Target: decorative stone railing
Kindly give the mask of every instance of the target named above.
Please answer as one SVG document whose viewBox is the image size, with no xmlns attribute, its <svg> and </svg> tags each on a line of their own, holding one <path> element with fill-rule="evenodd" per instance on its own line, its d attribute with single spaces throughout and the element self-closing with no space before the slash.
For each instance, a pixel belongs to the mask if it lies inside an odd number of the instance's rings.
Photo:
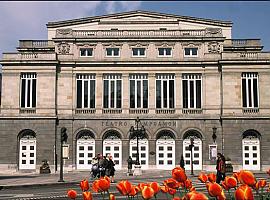
<svg viewBox="0 0 270 200">
<path fill-rule="evenodd" d="M 56 60 L 56 54 L 54 53 L 49 53 L 51 54 L 45 53 L 3 53 L 3 60 L 34 60 Z"/>
<path fill-rule="evenodd" d="M 103 114 L 121 114 L 122 113 L 122 109 L 104 109 L 102 110 Z"/>
<path fill-rule="evenodd" d="M 51 40 L 20 40 L 19 43 L 19 47 L 22 48 L 53 48 L 55 46 L 53 41 Z"/>
<path fill-rule="evenodd" d="M 259 108 L 243 108 L 243 113 L 246 114 L 255 114 L 259 113 Z"/>
<path fill-rule="evenodd" d="M 252 60 L 267 59 L 269 60 L 270 56 L 270 52 L 250 52 L 242 53 L 238 52 L 240 53 L 233 52 L 235 53 L 229 52 L 225 52 L 227 53 L 222 53 L 222 60 L 225 60 L 244 59 Z"/>
<path fill-rule="evenodd" d="M 75 114 L 95 114 L 96 113 L 96 109 L 76 109 L 75 112 Z"/>
<path fill-rule="evenodd" d="M 175 113 L 175 109 L 156 109 L 156 114 L 174 114 Z"/>
<path fill-rule="evenodd" d="M 215 37 L 219 36 L 222 37 L 222 29 L 216 28 L 206 28 L 208 29 L 194 30 L 83 30 L 61 29 L 57 29 L 56 32 L 56 38 L 67 38 L 65 37 L 72 38 L 109 38 L 107 37 L 114 38 L 121 38 L 142 37 L 191 37 L 211 37 L 215 36 Z"/>
<path fill-rule="evenodd" d="M 224 47 L 228 46 L 243 47 L 256 47 L 261 46 L 261 42 L 260 39 L 233 39 L 229 40 L 225 40 L 224 43 Z"/>
<path fill-rule="evenodd" d="M 185 114 L 202 114 L 202 109 L 182 109 L 182 113 Z"/>
<path fill-rule="evenodd" d="M 19 112 L 21 113 L 19 114 L 35 114 L 36 113 L 36 109 L 34 108 L 20 108 Z"/>
<path fill-rule="evenodd" d="M 147 109 L 129 109 L 129 113 L 132 114 L 148 114 L 149 112 L 149 110 Z"/>
</svg>

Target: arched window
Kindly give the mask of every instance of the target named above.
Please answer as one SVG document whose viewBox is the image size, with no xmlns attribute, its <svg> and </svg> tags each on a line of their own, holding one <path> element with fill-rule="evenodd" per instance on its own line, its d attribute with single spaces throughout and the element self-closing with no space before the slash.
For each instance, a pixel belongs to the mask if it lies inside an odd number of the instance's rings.
<svg viewBox="0 0 270 200">
<path fill-rule="evenodd" d="M 89 130 L 81 130 L 77 135 L 77 169 L 81 169 L 90 170 L 92 165 L 91 166 L 92 159 L 95 155 L 95 137 L 93 133 Z"/>
<path fill-rule="evenodd" d="M 36 169 L 36 135 L 34 131 L 28 129 L 20 132 L 19 136 L 18 134 L 19 142 L 19 169 Z"/>
<path fill-rule="evenodd" d="M 242 145 L 243 159 L 243 169 L 250 170 L 260 170 L 260 140 L 261 134 L 254 130 L 248 130 L 243 133 Z"/>
<path fill-rule="evenodd" d="M 173 169 L 175 166 L 175 137 L 173 133 L 171 131 L 167 130 L 162 130 L 157 134 L 156 147 L 156 162 L 157 168 L 162 169 Z"/>
<path fill-rule="evenodd" d="M 190 140 L 192 137 L 194 140 L 194 145 L 192 153 L 193 155 L 193 169 L 196 170 L 202 170 L 202 136 L 199 131 L 194 130 L 190 130 L 186 132 L 183 137 L 183 155 L 185 163 L 185 168 L 186 170 L 190 170 L 191 168 L 191 151 L 189 150 Z"/>
<path fill-rule="evenodd" d="M 111 154 L 115 163 L 115 168 L 117 169 L 121 169 L 122 165 L 122 145 L 121 134 L 118 132 L 114 130 L 110 130 L 106 132 L 103 137 L 103 155 Z"/>
</svg>

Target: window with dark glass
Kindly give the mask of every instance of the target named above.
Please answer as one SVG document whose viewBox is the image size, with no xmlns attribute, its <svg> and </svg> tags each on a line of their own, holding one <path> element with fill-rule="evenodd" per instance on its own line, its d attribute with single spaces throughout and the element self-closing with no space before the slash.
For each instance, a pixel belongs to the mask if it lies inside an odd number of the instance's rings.
<svg viewBox="0 0 270 200">
<path fill-rule="evenodd" d="M 36 106 L 36 73 L 21 73 L 21 89 L 20 100 L 21 108 L 35 108 Z"/>
<path fill-rule="evenodd" d="M 158 48 L 158 52 L 160 57 L 165 56 L 166 57 L 167 56 L 171 56 L 172 54 L 172 48 Z"/>
<path fill-rule="evenodd" d="M 145 74 L 130 74 L 129 78 L 130 86 L 130 108 L 148 108 L 148 76 Z"/>
<path fill-rule="evenodd" d="M 95 108 L 95 74 L 77 74 L 76 80 L 77 82 L 77 108 Z"/>
<path fill-rule="evenodd" d="M 184 48 L 184 56 L 187 57 L 194 57 L 198 56 L 198 48 Z"/>
<path fill-rule="evenodd" d="M 145 48 L 132 48 L 132 56 L 136 57 L 145 56 Z"/>
<path fill-rule="evenodd" d="M 81 48 L 80 51 L 80 56 L 83 57 L 89 57 L 93 56 L 93 48 Z"/>
<path fill-rule="evenodd" d="M 191 108 L 189 109 L 196 108 L 201 108 L 201 99 L 202 97 L 201 92 L 202 88 L 201 83 L 201 74 L 183 74 L 182 79 L 182 84 L 183 90 L 182 88 L 183 94 L 183 108 Z"/>
<path fill-rule="evenodd" d="M 258 91 L 258 73 L 254 73 L 244 72 L 246 73 L 242 73 L 242 103 L 244 108 L 258 108 L 259 106 L 259 101 L 258 96 L 259 98 Z"/>
<path fill-rule="evenodd" d="M 106 48 L 106 56 L 115 57 L 116 57 L 120 56 L 120 52 L 119 48 Z"/>
<path fill-rule="evenodd" d="M 108 74 L 103 76 L 104 80 L 103 78 L 104 83 L 103 100 L 103 107 L 106 108 L 121 108 L 122 106 L 122 80 L 121 75 L 117 74 Z"/>
<path fill-rule="evenodd" d="M 157 74 L 156 77 L 156 108 L 174 108 L 174 83 L 175 75 L 173 74 Z"/>
</svg>

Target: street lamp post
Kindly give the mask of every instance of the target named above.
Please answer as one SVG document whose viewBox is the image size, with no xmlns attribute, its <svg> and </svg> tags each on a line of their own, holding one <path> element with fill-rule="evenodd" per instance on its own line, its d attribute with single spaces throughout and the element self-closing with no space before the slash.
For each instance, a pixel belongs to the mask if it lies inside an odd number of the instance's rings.
<svg viewBox="0 0 270 200">
<path fill-rule="evenodd" d="M 60 177 L 58 181 L 59 182 L 64 182 L 63 177 L 63 143 L 66 143 L 68 138 L 68 136 L 66 132 L 67 129 L 64 127 L 62 127 L 61 130 L 61 142 L 60 157 Z"/>
<path fill-rule="evenodd" d="M 215 145 L 216 142 L 217 136 L 216 134 L 217 128 L 215 127 L 212 128 L 213 130 L 212 138 Z"/>
<path fill-rule="evenodd" d="M 189 148 L 191 152 L 191 175 L 194 175 L 193 170 L 193 152 L 194 142 L 194 138 L 190 138 L 190 143 Z"/>
<path fill-rule="evenodd" d="M 131 139 L 132 139 L 136 137 L 136 142 L 137 140 L 136 147 L 137 145 L 136 150 L 137 150 L 136 155 L 136 160 L 134 168 L 134 175 L 141 175 L 142 173 L 139 158 L 139 139 L 144 137 L 145 132 L 145 128 L 144 127 L 141 123 L 139 117 L 137 117 L 137 119 L 135 121 L 135 126 L 131 126 L 130 131 Z"/>
</svg>

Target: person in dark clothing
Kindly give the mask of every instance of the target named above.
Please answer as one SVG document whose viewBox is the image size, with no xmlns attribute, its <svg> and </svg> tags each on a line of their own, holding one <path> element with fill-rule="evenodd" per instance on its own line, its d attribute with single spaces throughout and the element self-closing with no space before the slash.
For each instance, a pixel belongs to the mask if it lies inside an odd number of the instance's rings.
<svg viewBox="0 0 270 200">
<path fill-rule="evenodd" d="M 216 175 L 217 177 L 216 181 L 219 185 L 222 179 L 223 181 L 225 178 L 225 157 L 220 153 L 218 153 L 217 156 L 217 163 L 216 167 L 217 173 Z"/>
<path fill-rule="evenodd" d="M 180 167 L 184 169 L 185 169 L 185 166 L 184 168 L 185 164 L 183 155 L 181 155 L 180 163 Z"/>
<path fill-rule="evenodd" d="M 105 173 L 108 163 L 108 161 L 105 156 L 101 156 L 101 158 L 99 160 L 99 166 L 101 177 L 104 177 L 106 174 Z"/>
<path fill-rule="evenodd" d="M 131 156 L 129 156 L 128 160 L 127 158 L 128 168 L 128 175 L 132 175 L 132 167 L 133 161 Z"/>
<path fill-rule="evenodd" d="M 107 167 L 108 171 L 108 176 L 110 177 L 111 181 L 111 183 L 114 183 L 115 167 L 114 169 L 115 164 L 113 160 L 113 158 L 110 154 L 109 156 L 108 165 Z"/>
</svg>

